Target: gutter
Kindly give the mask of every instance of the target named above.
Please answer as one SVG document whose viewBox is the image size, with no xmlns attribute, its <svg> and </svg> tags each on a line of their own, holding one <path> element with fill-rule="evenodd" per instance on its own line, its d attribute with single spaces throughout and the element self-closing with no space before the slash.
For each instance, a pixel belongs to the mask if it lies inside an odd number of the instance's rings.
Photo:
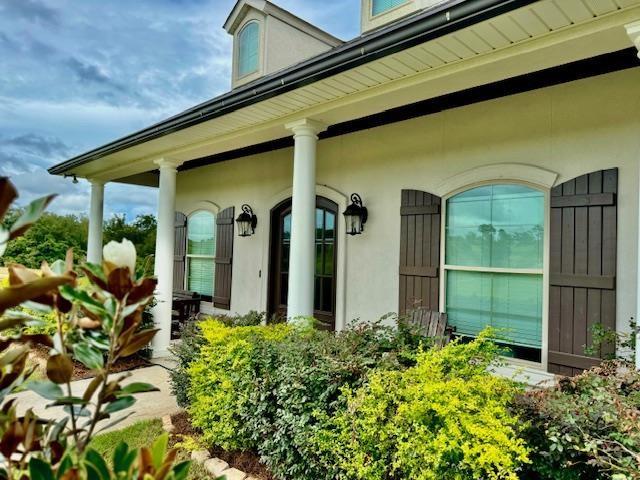
<svg viewBox="0 0 640 480">
<path fill-rule="evenodd" d="M 536 2 L 539 0 L 453 0 L 439 5 L 361 36 L 329 51 L 276 73 L 264 77 L 199 105 L 142 130 L 53 166 L 48 170 L 50 174 L 60 175 L 71 172 L 74 168 L 112 154 L 225 115 L 242 108 L 274 97 L 414 46 Z"/>
</svg>

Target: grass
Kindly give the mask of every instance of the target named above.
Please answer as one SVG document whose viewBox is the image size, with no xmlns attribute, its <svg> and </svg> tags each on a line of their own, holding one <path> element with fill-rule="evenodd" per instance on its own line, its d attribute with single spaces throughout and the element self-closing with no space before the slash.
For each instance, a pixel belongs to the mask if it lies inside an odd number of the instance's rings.
<svg viewBox="0 0 640 480">
<path fill-rule="evenodd" d="M 120 442 L 124 442 L 133 448 L 139 448 L 151 445 L 157 437 L 163 434 L 162 424 L 160 420 L 148 420 L 136 423 L 121 430 L 106 433 L 96 436 L 91 443 L 91 447 L 98 451 L 108 463 L 112 462 L 113 451 Z M 191 480 L 202 480 L 210 477 L 203 466 L 193 463 L 192 462 L 188 479 Z M 183 461 L 189 459 L 190 453 L 183 450 L 178 451 L 178 461 Z"/>
</svg>

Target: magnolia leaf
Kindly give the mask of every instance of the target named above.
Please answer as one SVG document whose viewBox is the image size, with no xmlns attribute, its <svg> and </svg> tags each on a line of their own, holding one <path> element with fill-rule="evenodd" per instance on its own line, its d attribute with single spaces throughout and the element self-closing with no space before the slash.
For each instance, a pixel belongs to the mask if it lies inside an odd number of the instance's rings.
<svg viewBox="0 0 640 480">
<path fill-rule="evenodd" d="M 57 406 L 80 405 L 85 405 L 86 403 L 82 398 L 70 396 L 66 396 L 59 398 L 54 402 L 46 406 L 46 408 L 52 408 Z"/>
<path fill-rule="evenodd" d="M 104 410 L 104 413 L 109 414 L 115 413 L 130 407 L 135 404 L 136 400 L 133 396 L 126 396 L 119 398 L 115 401 L 108 404 Z"/>
<path fill-rule="evenodd" d="M 162 465 L 164 459 L 168 444 L 168 434 L 164 433 L 157 438 L 154 442 L 151 448 L 151 452 L 153 464 L 156 470 L 160 469 Z"/>
<path fill-rule="evenodd" d="M 94 394 L 98 388 L 102 383 L 104 379 L 104 374 L 99 374 L 91 380 L 88 386 L 83 395 L 83 399 L 85 402 L 89 402 Z"/>
<path fill-rule="evenodd" d="M 137 383 L 132 383 L 127 385 L 121 389 L 121 394 L 127 394 L 146 393 L 151 392 L 160 391 L 158 388 L 151 384 L 145 383 L 135 382 Z"/>
<path fill-rule="evenodd" d="M 98 433 L 112 429 L 115 426 L 119 424 L 133 415 L 136 412 L 131 412 L 105 425 L 98 430 Z M 110 418 L 110 415 L 106 414 L 104 414 L 99 417 L 102 420 Z"/>
<path fill-rule="evenodd" d="M 72 277 L 63 276 L 57 277 L 40 278 L 32 282 L 26 284 L 0 289 L 0 315 L 6 310 L 20 305 L 29 300 L 41 299 L 44 295 L 51 292 L 55 292 L 58 287 L 72 283 Z M 43 300 L 37 303 L 43 303 Z"/>
<path fill-rule="evenodd" d="M 82 290 L 75 289 L 69 285 L 65 285 L 59 289 L 61 294 L 67 301 L 80 303 L 85 309 L 94 314 L 101 316 L 105 314 L 106 312 L 104 305 L 97 300 L 93 298 L 86 292 Z"/>
<path fill-rule="evenodd" d="M 148 330 L 144 330 L 132 336 L 130 341 L 124 346 L 120 352 L 120 356 L 124 357 L 128 357 L 136 353 L 147 346 L 151 341 L 155 335 L 159 330 L 157 329 L 150 329 Z"/>
<path fill-rule="evenodd" d="M 0 318 L 0 332 L 6 330 L 12 329 L 22 325 L 28 320 L 33 318 L 21 312 L 15 311 L 10 311 L 4 317 Z"/>
<path fill-rule="evenodd" d="M 20 359 L 28 354 L 29 349 L 25 346 L 15 346 L 4 351 L 0 356 L 0 367 L 4 367 L 11 364 L 18 363 Z"/>
<path fill-rule="evenodd" d="M 56 384 L 65 384 L 71 380 L 73 373 L 73 361 L 66 355 L 58 354 L 50 356 L 47 362 L 46 371 L 47 377 Z"/>
<path fill-rule="evenodd" d="M 26 208 L 24 212 L 18 220 L 13 225 L 11 229 L 10 238 L 15 238 L 21 235 L 27 231 L 33 223 L 37 221 L 51 201 L 57 196 L 55 195 L 49 195 L 32 201 Z"/>
<path fill-rule="evenodd" d="M 76 417 L 85 417 L 89 418 L 92 415 L 90 410 L 79 405 L 63 405 L 63 410 L 70 415 L 72 414 Z"/>
<path fill-rule="evenodd" d="M 29 472 L 31 480 L 55 480 L 53 472 L 50 465 L 42 460 L 36 458 L 32 458 L 29 462 Z"/>
<path fill-rule="evenodd" d="M 78 327 L 85 330 L 91 330 L 96 329 L 101 327 L 101 322 L 97 320 L 94 320 L 88 317 L 84 317 L 80 319 L 79 319 L 77 323 Z"/>
<path fill-rule="evenodd" d="M 75 358 L 89 369 L 93 370 L 102 368 L 104 365 L 104 359 L 101 351 L 85 343 L 78 343 L 73 346 L 73 353 Z"/>
<path fill-rule="evenodd" d="M 31 381 L 26 385 L 28 389 L 33 391 L 42 397 L 48 400 L 56 400 L 59 398 L 65 396 L 60 386 L 50 381 Z"/>
<path fill-rule="evenodd" d="M 54 275 L 64 275 L 67 270 L 66 271 L 66 266 L 64 261 L 60 260 L 56 260 L 51 266 L 51 269 Z"/>
<path fill-rule="evenodd" d="M 86 462 L 94 466 L 96 470 L 99 474 L 102 480 L 109 480 L 111 477 L 108 466 L 100 454 L 96 451 L 90 448 L 85 455 L 85 462 Z"/>
<path fill-rule="evenodd" d="M 14 186 L 10 180 L 6 177 L 0 177 L 0 220 L 2 220 L 13 202 L 18 196 L 18 194 Z"/>
<path fill-rule="evenodd" d="M 121 472 L 125 473 L 129 472 L 137 456 L 137 452 L 134 450 L 129 450 L 129 446 L 125 442 L 121 442 L 114 451 L 113 458 L 113 464 L 116 475 Z M 124 417 L 122 420 L 128 417 Z"/>
<path fill-rule="evenodd" d="M 174 476 L 174 480 L 187 480 L 191 464 L 191 461 L 184 461 L 177 464 L 173 467 L 172 471 Z"/>
</svg>

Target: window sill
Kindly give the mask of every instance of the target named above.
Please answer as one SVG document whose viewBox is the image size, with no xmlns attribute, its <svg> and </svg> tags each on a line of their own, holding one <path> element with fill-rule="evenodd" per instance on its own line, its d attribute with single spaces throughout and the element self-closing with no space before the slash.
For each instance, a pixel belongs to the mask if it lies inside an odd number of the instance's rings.
<svg viewBox="0 0 640 480">
<path fill-rule="evenodd" d="M 544 370 L 542 364 L 520 360 L 505 357 L 503 365 L 493 366 L 489 368 L 490 372 L 496 375 L 524 383 L 530 387 L 546 387 L 553 386 L 556 381 L 556 376 Z"/>
</svg>

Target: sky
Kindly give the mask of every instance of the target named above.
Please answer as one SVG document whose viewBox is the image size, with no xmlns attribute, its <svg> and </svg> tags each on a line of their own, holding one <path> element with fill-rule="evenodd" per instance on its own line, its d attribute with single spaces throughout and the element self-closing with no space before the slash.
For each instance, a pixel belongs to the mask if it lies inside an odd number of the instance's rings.
<svg viewBox="0 0 640 480">
<path fill-rule="evenodd" d="M 229 90 L 231 70 L 231 37 L 221 28 L 236 0 L 0 0 L 0 176 L 9 176 L 19 189 L 21 204 L 49 193 L 60 194 L 50 207 L 56 213 L 88 215 L 89 185 L 84 179 L 74 185 L 71 180 L 48 175 L 47 167 L 133 132 Z M 360 0 L 273 0 L 279 5 L 345 41 L 358 35 Z M 129 221 L 139 214 L 156 213 L 157 189 L 107 183 L 105 193 L 105 217 L 125 213 Z"/>
</svg>

